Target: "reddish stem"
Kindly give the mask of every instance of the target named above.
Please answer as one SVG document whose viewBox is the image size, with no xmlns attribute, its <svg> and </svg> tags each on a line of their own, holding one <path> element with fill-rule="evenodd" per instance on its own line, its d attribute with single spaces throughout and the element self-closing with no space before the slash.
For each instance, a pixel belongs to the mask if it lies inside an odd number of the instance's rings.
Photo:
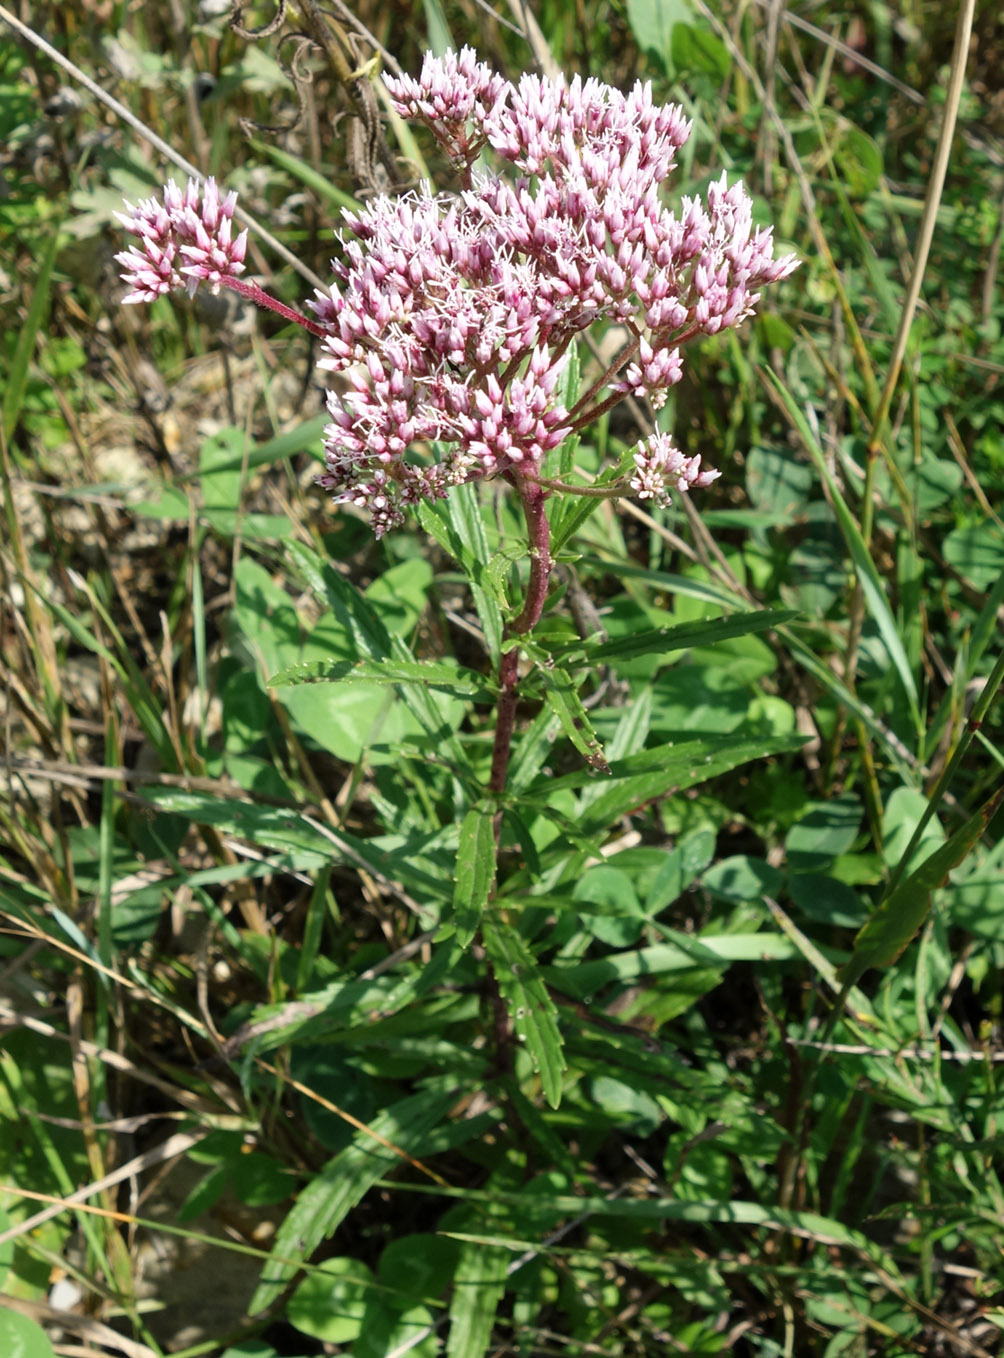
<svg viewBox="0 0 1004 1358">
<path fill-rule="evenodd" d="M 330 330 L 311 320 L 264 292 L 259 285 L 233 277 L 226 277 L 221 280 L 225 285 L 262 308 L 271 310 L 284 318 L 297 324 L 319 338 L 323 338 L 329 334 Z"/>
</svg>

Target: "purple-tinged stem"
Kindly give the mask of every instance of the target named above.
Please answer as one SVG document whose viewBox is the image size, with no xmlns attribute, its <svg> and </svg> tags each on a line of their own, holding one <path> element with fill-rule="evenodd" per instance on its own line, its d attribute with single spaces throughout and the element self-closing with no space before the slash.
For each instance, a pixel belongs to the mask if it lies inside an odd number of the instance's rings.
<svg viewBox="0 0 1004 1358">
<path fill-rule="evenodd" d="M 507 638 L 522 636 L 530 632 L 542 614 L 553 564 L 550 552 L 550 529 L 546 514 L 546 493 L 540 484 L 511 470 L 505 476 L 518 491 L 525 516 L 530 546 L 530 575 L 522 610 L 507 628 Z M 489 788 L 498 797 L 505 791 L 518 699 L 519 646 L 513 646 L 501 656 L 500 669 L 501 690 L 498 705 Z M 496 819 L 496 838 L 501 827 L 501 812 Z"/>
<path fill-rule="evenodd" d="M 295 323 L 319 338 L 323 338 L 331 332 L 327 329 L 266 293 L 255 283 L 228 276 L 221 280 L 223 284 L 259 306 L 277 313 L 285 319 Z"/>
</svg>

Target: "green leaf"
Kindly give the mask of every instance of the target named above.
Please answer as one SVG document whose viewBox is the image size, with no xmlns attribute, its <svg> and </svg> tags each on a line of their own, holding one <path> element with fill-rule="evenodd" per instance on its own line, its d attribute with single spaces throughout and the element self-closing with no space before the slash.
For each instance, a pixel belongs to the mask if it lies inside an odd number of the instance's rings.
<svg viewBox="0 0 1004 1358">
<path fill-rule="evenodd" d="M 586 870 L 574 887 L 573 898 L 579 902 L 584 925 L 594 937 L 614 947 L 621 948 L 629 946 L 637 940 L 642 931 L 645 920 L 631 877 L 624 871 L 609 864 L 602 864 Z"/>
<path fill-rule="evenodd" d="M 609 768 L 604 757 L 602 747 L 571 678 L 566 672 L 544 663 L 537 666 L 537 672 L 543 680 L 547 704 L 554 713 L 567 737 L 592 768 L 601 772 L 608 772 Z"/>
<path fill-rule="evenodd" d="M 307 187 L 340 216 L 342 209 L 357 213 L 362 207 L 358 200 L 334 183 L 330 175 L 316 169 L 312 165 L 278 146 L 272 141 L 248 138 L 247 142 L 257 153 L 270 159 Z"/>
<path fill-rule="evenodd" d="M 497 695 L 497 684 L 490 678 L 472 670 L 442 662 L 396 660 L 382 661 L 317 661 L 294 664 L 269 677 L 268 687 L 281 687 L 302 684 L 334 683 L 409 684 L 439 689 L 456 697 L 479 697 L 484 701 L 493 701 Z"/>
<path fill-rule="evenodd" d="M 707 28 L 691 23 L 675 23 L 672 28 L 671 43 L 671 55 L 674 74 L 685 79 L 690 74 L 706 74 L 718 83 L 727 79 L 732 63 L 728 50 L 718 37 Z"/>
<path fill-rule="evenodd" d="M 761 632 L 788 622 L 799 616 L 796 610 L 777 609 L 738 613 L 730 617 L 680 625 L 622 637 L 585 648 L 587 660 L 591 663 L 601 664 L 656 653 L 665 655 L 699 646 L 710 646 L 724 640 Z"/>
<path fill-rule="evenodd" d="M 741 903 L 759 902 L 764 894 L 772 896 L 778 895 L 783 882 L 783 875 L 780 870 L 760 858 L 744 855 L 735 855 L 720 861 L 702 875 L 702 885 L 709 891 L 723 899 Z"/>
<path fill-rule="evenodd" d="M 352 1144 L 329 1161 L 304 1189 L 277 1232 L 270 1261 L 265 1266 L 248 1311 L 254 1315 L 270 1306 L 321 1242 L 331 1236 L 351 1209 L 359 1203 L 377 1180 L 401 1163 L 401 1154 L 420 1155 L 425 1135 L 445 1117 L 456 1100 L 456 1088 L 452 1082 L 446 1088 L 441 1082 L 392 1105 L 370 1123 L 370 1131 L 357 1131 Z"/>
<path fill-rule="evenodd" d="M 510 1252 L 503 1248 L 466 1241 L 463 1245 L 453 1282 L 453 1292 L 450 1305 L 450 1329 L 445 1358 L 481 1358 L 489 1351 L 497 1308 L 504 1294 Z"/>
<path fill-rule="evenodd" d="M 776 737 L 738 740 L 731 736 L 712 736 L 703 738 L 673 742 L 612 763 L 602 791 L 583 811 L 580 832 L 586 836 L 604 833 L 618 817 L 650 800 L 697 785 L 750 761 L 797 750 L 805 743 L 802 736 Z M 578 787 L 591 776 L 586 770 L 557 778 L 538 781 L 523 793 L 521 800 L 549 808 L 554 792 L 564 786 Z"/>
<path fill-rule="evenodd" d="M 832 147 L 834 162 L 849 196 L 860 200 L 868 198 L 878 186 L 883 173 L 883 162 L 881 150 L 874 139 L 848 119 L 842 119 Z"/>
<path fill-rule="evenodd" d="M 879 906 L 857 935 L 852 956 L 840 975 L 845 987 L 855 983 L 868 968 L 887 966 L 895 962 L 922 925 L 930 907 L 931 893 L 944 883 L 950 871 L 959 865 L 979 841 L 1004 799 L 1004 789 L 1000 789 L 941 846 L 929 855 Z"/>
<path fill-rule="evenodd" d="M 1004 571 L 1004 537 L 996 526 L 990 521 L 982 521 L 977 524 L 971 524 L 954 529 L 945 539 L 942 548 L 946 561 L 979 590 L 988 590 Z"/>
<path fill-rule="evenodd" d="M 8 1238 L 0 1246 L 0 1289 L 2 1289 L 13 1259 L 14 1251 L 14 1238 Z M 8 1213 L 0 1206 L 0 1234 L 6 1234 L 13 1223 Z"/>
<path fill-rule="evenodd" d="M 33 1320 L 18 1312 L 4 1308 L 0 1310 L 0 1352 L 7 1358 L 54 1358 L 54 1350 L 51 1342 L 39 1325 Z"/>
<path fill-rule="evenodd" d="M 493 668 L 497 668 L 500 653 L 503 630 L 502 613 L 495 589 L 491 586 L 489 565 L 490 557 L 476 484 L 456 487 L 447 500 L 433 504 L 423 501 L 418 508 L 419 520 L 427 532 L 464 567 Z"/>
<path fill-rule="evenodd" d="M 693 939 L 676 933 L 674 943 L 659 944 L 570 965 L 554 965 L 542 968 L 542 974 L 558 991 L 578 997 L 595 995 L 609 985 L 620 985 L 647 977 L 711 966 L 724 969 L 734 961 L 788 961 L 800 958 L 801 954 L 792 941 L 778 934 L 755 934 L 708 936 Z"/>
<path fill-rule="evenodd" d="M 668 70 L 671 40 L 674 25 L 681 22 L 690 22 L 693 17 L 692 10 L 685 0 L 628 0 L 627 7 L 628 20 L 640 48 L 651 50 Z"/>
<path fill-rule="evenodd" d="M 808 804 L 806 812 L 791 829 L 784 840 L 788 867 L 794 872 L 819 871 L 826 868 L 840 855 L 848 851 L 858 835 L 862 814 L 862 804 L 857 796 L 833 797 L 828 801 Z"/>
<path fill-rule="evenodd" d="M 496 845 L 494 831 L 494 809 L 488 802 L 469 809 L 462 822 L 459 837 L 453 903 L 453 919 L 456 929 L 457 942 L 461 948 L 467 948 L 480 926 L 483 910 L 489 899 L 495 879 L 496 865 Z"/>
<path fill-rule="evenodd" d="M 945 830 L 935 816 L 925 819 L 929 812 L 929 799 L 918 789 L 899 787 L 892 792 L 885 804 L 882 820 L 882 858 L 889 867 L 897 867 L 907 851 L 921 822 L 925 821 L 919 840 L 913 847 L 909 861 L 898 868 L 901 874 L 915 867 L 946 840 Z"/>
<path fill-rule="evenodd" d="M 361 1333 L 368 1300 L 374 1287 L 371 1271 L 364 1263 L 348 1257 L 326 1259 L 302 1281 L 289 1299 L 287 1313 L 288 1322 L 303 1333 L 331 1344 L 345 1344 L 357 1339 Z"/>
<path fill-rule="evenodd" d="M 559 1106 L 562 1090 L 562 1075 L 565 1065 L 556 1008 L 548 993 L 535 958 L 516 929 L 505 920 L 485 916 L 482 926 L 483 942 L 501 994 L 506 1004 L 516 1032 L 525 1044 L 535 1068 L 539 1072 L 546 1099 L 552 1108 Z"/>
<path fill-rule="evenodd" d="M 16 327 L 17 336 L 9 371 L 6 377 L 2 402 L 2 432 L 5 444 L 9 444 L 20 416 L 27 386 L 31 359 L 37 335 L 44 322 L 50 303 L 50 281 L 58 250 L 62 242 L 58 224 L 54 223 L 47 246 L 34 271 L 30 294 L 31 300 L 25 321 Z"/>
</svg>

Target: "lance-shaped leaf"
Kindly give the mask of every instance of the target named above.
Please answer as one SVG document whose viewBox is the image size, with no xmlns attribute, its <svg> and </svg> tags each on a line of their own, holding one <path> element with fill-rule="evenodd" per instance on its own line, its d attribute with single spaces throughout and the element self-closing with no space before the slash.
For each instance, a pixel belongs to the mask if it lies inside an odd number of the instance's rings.
<svg viewBox="0 0 1004 1358">
<path fill-rule="evenodd" d="M 370 683 L 394 685 L 414 685 L 441 690 L 455 697 L 473 697 L 492 702 L 497 692 L 497 685 L 489 678 L 469 669 L 440 662 L 412 661 L 394 658 L 386 660 L 340 660 L 297 663 L 283 669 L 268 679 L 270 688 L 309 683 Z"/>
<path fill-rule="evenodd" d="M 517 1034 L 524 1043 L 540 1076 L 545 1095 L 551 1107 L 557 1108 L 561 1095 L 561 1078 L 565 1065 L 556 1008 L 543 981 L 536 960 L 523 939 L 513 926 L 504 920 L 485 916 L 482 927 L 482 938 L 502 997 L 505 1002 Z"/>
<path fill-rule="evenodd" d="M 962 862 L 980 838 L 1004 799 L 1002 788 L 956 831 L 946 842 L 919 865 L 879 906 L 857 935 L 852 956 L 841 974 L 845 989 L 856 982 L 868 968 L 890 965 L 897 959 L 920 928 L 930 908 L 931 893 L 943 884 L 949 872 Z"/>
<path fill-rule="evenodd" d="M 479 804 L 467 812 L 461 824 L 455 873 L 455 887 L 453 901 L 453 916 L 458 944 L 463 948 L 467 948 L 480 926 L 483 911 L 491 892 L 495 877 L 496 863 L 496 847 L 493 824 L 494 812 L 488 804 Z"/>
<path fill-rule="evenodd" d="M 426 1134 L 445 1117 L 456 1098 L 456 1089 L 439 1084 L 386 1108 L 364 1131 L 358 1131 L 351 1144 L 338 1154 L 308 1183 L 277 1232 L 271 1254 L 249 1307 L 251 1314 L 261 1312 L 272 1304 L 322 1241 L 333 1233 L 348 1213 L 363 1198 L 375 1182 L 401 1162 L 403 1155 L 420 1155 Z"/>
</svg>

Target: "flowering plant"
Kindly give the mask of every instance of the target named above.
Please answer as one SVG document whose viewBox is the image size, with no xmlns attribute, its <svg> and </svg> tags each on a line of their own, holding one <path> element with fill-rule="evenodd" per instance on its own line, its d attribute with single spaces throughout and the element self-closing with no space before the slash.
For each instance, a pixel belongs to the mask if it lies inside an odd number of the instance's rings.
<svg viewBox="0 0 1004 1358">
<path fill-rule="evenodd" d="M 345 221 L 351 235 L 331 288 L 311 303 L 317 321 L 298 317 L 243 280 L 246 232 L 233 236 L 234 193 L 221 200 L 215 184 L 166 187 L 162 203 L 150 199 L 120 218 L 140 244 L 118 256 L 132 289 L 126 302 L 149 301 L 173 289 L 227 285 L 300 321 L 321 338 L 319 367 L 346 375 L 348 391 L 330 391 L 324 485 L 338 501 L 368 510 L 377 536 L 401 523 L 405 506 L 447 495 L 450 486 L 502 474 L 526 496 L 539 493 L 545 455 L 630 393 L 660 406 L 682 374 L 681 345 L 737 325 L 752 313 L 764 284 L 786 277 L 797 265 L 793 255 L 775 259 L 771 229 L 752 228 L 752 204 L 741 183 L 728 188 L 724 176 L 708 188 L 707 203 L 684 197 L 679 214 L 662 205 L 658 193 L 691 129 L 679 106 L 653 104 L 650 85 L 637 84 L 628 96 L 593 79 L 567 82 L 526 75 L 515 88 L 465 50 L 426 60 L 420 78 L 386 79 L 399 112 L 425 123 L 460 169 L 461 189 L 438 195 L 427 185 L 406 198 L 381 197 Z M 606 489 L 668 504 L 671 490 L 707 485 L 717 474 L 681 454 L 664 433 L 639 443 L 630 475 Z M 601 322 L 622 326 L 624 337 L 611 361 L 569 410 L 562 401 L 560 378 L 574 338 Z M 475 169 L 487 147 L 520 173 L 514 180 Z M 435 444 L 445 451 L 432 466 L 406 461 L 409 448 Z"/>
<path fill-rule="evenodd" d="M 691 129 L 679 106 L 654 104 L 650 86 L 639 83 L 626 95 L 600 82 L 523 76 L 514 87 L 465 50 L 425 61 L 420 77 L 385 80 L 398 112 L 426 125 L 458 170 L 459 188 L 439 194 L 426 184 L 403 197 L 378 196 L 360 211 L 348 213 L 333 285 L 309 302 L 313 317 L 300 315 L 244 279 L 247 232 L 233 233 L 234 193 L 222 198 L 214 182 L 176 186 L 120 215 L 136 243 L 119 256 L 134 304 L 180 289 L 228 287 L 298 323 L 320 339 L 318 365 L 341 380 L 329 393 L 322 487 L 367 514 L 378 537 L 401 524 L 408 507 L 430 507 L 460 485 L 500 477 L 517 492 L 529 533 L 529 568 L 523 603 L 503 629 L 482 622 L 499 678 L 488 799 L 473 795 L 460 827 L 454 926 L 462 944 L 472 940 L 494 888 L 520 679 L 520 650 L 533 661 L 563 729 L 594 769 L 610 771 L 561 656 L 543 656 L 527 638 L 543 613 L 553 568 L 547 502 L 554 495 L 634 496 L 666 507 L 672 495 L 708 485 L 719 473 L 680 452 L 666 432 L 654 432 L 598 485 L 572 484 L 549 475 L 548 456 L 630 394 L 658 409 L 682 374 L 682 348 L 688 341 L 736 326 L 753 313 L 764 285 L 782 279 L 797 266 L 793 255 L 776 258 L 771 230 L 753 226 L 751 201 L 741 183 L 729 187 L 724 175 L 709 186 L 705 200 L 684 197 L 677 210 L 664 205 L 659 194 Z M 601 325 L 606 333 L 605 357 L 580 394 L 566 378 L 575 341 Z M 415 676 L 388 654 L 370 655 L 368 674 L 405 682 Z M 483 168 L 491 154 L 505 173 Z M 533 962 L 519 951 L 526 976 Z M 669 645 L 658 635 L 648 648 Z"/>
</svg>

